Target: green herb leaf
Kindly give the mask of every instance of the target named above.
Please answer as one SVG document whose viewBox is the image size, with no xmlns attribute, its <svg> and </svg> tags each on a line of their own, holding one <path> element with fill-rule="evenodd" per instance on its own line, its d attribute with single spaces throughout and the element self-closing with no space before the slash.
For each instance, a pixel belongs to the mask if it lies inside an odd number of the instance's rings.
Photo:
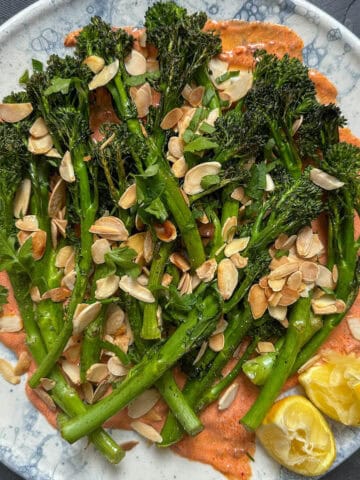
<svg viewBox="0 0 360 480">
<path fill-rule="evenodd" d="M 161 222 L 164 222 L 168 217 L 168 213 L 163 203 L 158 196 L 157 198 L 150 203 L 146 208 L 144 208 L 145 212 L 146 212 L 153 216 Z"/>
<path fill-rule="evenodd" d="M 28 82 L 29 78 L 29 71 L 27 70 L 25 70 L 19 79 L 19 84 L 26 84 Z"/>
<path fill-rule="evenodd" d="M 211 187 L 220 183 L 220 177 L 217 175 L 207 175 L 203 177 L 201 181 L 201 187 L 205 190 L 206 190 Z"/>
<path fill-rule="evenodd" d="M 202 122 L 199 128 L 199 131 L 203 133 L 211 134 L 216 130 L 215 127 L 204 121 L 205 122 Z"/>
<path fill-rule="evenodd" d="M 112 250 L 105 255 L 105 262 L 108 268 L 116 271 L 116 273 L 121 275 L 126 274 L 132 277 L 137 277 L 141 272 L 141 267 L 137 264 L 135 262 L 137 255 L 136 251 L 127 247 L 120 247 Z"/>
<path fill-rule="evenodd" d="M 266 185 L 266 165 L 263 161 L 262 163 L 256 164 L 253 165 L 250 171 L 250 179 L 246 188 L 245 192 L 247 196 L 253 199 L 260 200 L 264 192 Z"/>
<path fill-rule="evenodd" d="M 185 146 L 184 151 L 187 152 L 196 152 L 210 149 L 217 148 L 218 144 L 215 142 L 205 137 L 199 137 L 194 140 Z"/>
<path fill-rule="evenodd" d="M 34 72 L 43 72 L 44 67 L 42 62 L 36 59 L 32 59 L 32 67 Z"/>
<path fill-rule="evenodd" d="M 160 73 L 161 72 L 158 71 L 154 72 L 147 72 L 143 74 L 139 75 L 129 76 L 127 77 L 125 82 L 127 86 L 138 86 L 142 85 L 147 81 L 151 82 L 158 79 L 160 77 Z"/>
<path fill-rule="evenodd" d="M 72 80 L 70 79 L 65 79 L 58 77 L 55 78 L 51 80 L 51 86 L 47 88 L 44 93 L 46 97 L 54 93 L 58 93 L 67 94 Z"/>
<path fill-rule="evenodd" d="M 208 107 L 211 101 L 215 95 L 215 91 L 211 88 L 207 88 L 203 96 L 202 102 L 203 106 Z"/>
</svg>

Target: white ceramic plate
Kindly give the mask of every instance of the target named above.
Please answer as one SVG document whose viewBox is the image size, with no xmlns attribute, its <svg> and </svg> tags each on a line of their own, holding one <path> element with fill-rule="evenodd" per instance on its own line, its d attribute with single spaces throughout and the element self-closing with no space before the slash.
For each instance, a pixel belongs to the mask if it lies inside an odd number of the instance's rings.
<svg viewBox="0 0 360 480">
<path fill-rule="evenodd" d="M 0 378 L 1 409 L 0 420 L 0 460 L 27 480 L 114 480 L 120 478 L 128 480 L 189 480 L 218 480 L 225 478 L 209 466 L 185 460 L 169 451 L 165 451 L 142 444 L 127 454 L 125 461 L 116 467 L 108 464 L 83 441 L 70 447 L 32 406 L 25 395 L 23 384 L 12 388 Z M 206 10 L 210 17 L 218 19 L 238 18 L 286 24 L 299 33 L 305 42 L 304 59 L 307 64 L 318 69 L 329 77 L 338 87 L 340 104 L 354 132 L 360 135 L 360 109 L 358 102 L 360 91 L 360 40 L 334 19 L 307 2 L 299 0 L 198 0 L 186 1 L 178 2 L 190 9 Z M 0 27 L 0 64 L 1 72 L 0 97 L 17 88 L 15 80 L 31 63 L 31 57 L 43 60 L 51 53 L 64 54 L 63 39 L 65 34 L 87 23 L 92 15 L 98 15 L 115 25 L 139 25 L 150 2 L 143 0 L 40 0 Z M 253 466 L 253 479 L 258 480 L 297 480 L 301 478 L 279 467 L 258 447 Z M 338 447 L 337 464 L 350 455 L 360 444 L 360 431 L 332 423 Z M 115 431 L 113 436 L 121 442 L 134 438 L 134 433 Z M 13 360 L 12 354 L 0 345 L 0 356 Z"/>
</svg>

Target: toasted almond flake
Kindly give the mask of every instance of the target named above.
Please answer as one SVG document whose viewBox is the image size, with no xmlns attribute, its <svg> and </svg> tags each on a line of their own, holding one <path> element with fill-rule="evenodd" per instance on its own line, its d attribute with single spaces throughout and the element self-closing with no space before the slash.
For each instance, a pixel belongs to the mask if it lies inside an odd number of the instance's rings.
<svg viewBox="0 0 360 480">
<path fill-rule="evenodd" d="M 48 134 L 48 129 L 46 124 L 43 118 L 42 117 L 38 117 L 35 121 L 31 127 L 29 131 L 30 135 L 35 138 L 41 138 Z"/>
<path fill-rule="evenodd" d="M 280 250 L 283 249 L 283 246 L 287 241 L 289 237 L 285 234 L 283 233 L 279 235 L 279 236 L 275 241 L 274 246 L 276 250 Z"/>
<path fill-rule="evenodd" d="M 241 256 L 239 253 L 236 253 L 230 256 L 230 260 L 232 261 L 236 268 L 241 269 L 246 267 L 248 263 L 248 258 L 246 257 Z"/>
<path fill-rule="evenodd" d="M 288 240 L 284 242 L 282 246 L 282 249 L 286 250 L 290 250 L 293 246 L 295 243 L 297 239 L 297 235 L 292 235 L 287 239 Z"/>
<path fill-rule="evenodd" d="M 129 417 L 134 419 L 139 418 L 149 412 L 155 405 L 158 401 L 160 397 L 159 392 L 153 388 L 145 391 L 141 394 L 134 400 L 130 402 L 127 408 Z"/>
<path fill-rule="evenodd" d="M 129 235 L 127 230 L 122 220 L 116 217 L 112 216 L 104 216 L 96 220 L 94 224 L 89 229 L 90 233 L 93 233 L 107 239 L 117 241 L 126 241 Z"/>
<path fill-rule="evenodd" d="M 141 218 L 137 213 L 135 217 L 135 226 L 138 231 L 139 231 L 143 230 L 145 225 L 144 224 Z"/>
<path fill-rule="evenodd" d="M 75 311 L 73 318 L 73 335 L 77 335 L 81 333 L 92 321 L 96 319 L 100 312 L 102 306 L 100 302 L 96 302 L 91 304 L 78 304 Z"/>
<path fill-rule="evenodd" d="M 200 285 L 202 280 L 200 279 L 196 273 L 190 276 L 191 284 L 191 291 L 193 291 Z"/>
<path fill-rule="evenodd" d="M 103 397 L 105 396 L 105 395 L 109 389 L 109 385 L 105 379 L 104 381 L 99 383 L 97 387 L 95 388 L 92 399 L 92 404 L 95 403 Z"/>
<path fill-rule="evenodd" d="M 203 356 L 207 348 L 208 344 L 208 342 L 204 341 L 201 345 L 200 349 L 199 349 L 198 353 L 193 362 L 193 365 L 196 365 L 200 360 Z"/>
<path fill-rule="evenodd" d="M 296 242 L 296 246 L 297 252 L 301 257 L 305 257 L 309 253 L 313 239 L 313 233 L 311 227 L 303 227 L 298 234 Z"/>
<path fill-rule="evenodd" d="M 299 269 L 299 268 L 298 264 L 294 262 L 295 263 L 288 263 L 281 265 L 270 272 L 269 277 L 269 281 L 270 279 L 272 280 L 281 279 L 290 275 Z"/>
<path fill-rule="evenodd" d="M 225 246 L 224 253 L 226 257 L 230 257 L 234 254 L 240 252 L 241 252 L 246 249 L 250 240 L 250 237 L 241 237 L 243 238 L 234 239 L 229 243 Z"/>
<path fill-rule="evenodd" d="M 189 84 L 186 84 L 183 89 L 181 93 L 184 99 L 189 102 L 189 98 L 191 93 L 193 89 L 192 88 Z"/>
<path fill-rule="evenodd" d="M 292 135 L 295 135 L 296 133 L 299 129 L 303 122 L 303 115 L 300 115 L 300 117 L 294 121 L 294 122 L 292 126 Z"/>
<path fill-rule="evenodd" d="M 18 361 L 14 368 L 14 373 L 16 376 L 20 376 L 27 372 L 29 370 L 31 363 L 31 358 L 28 352 L 26 351 L 22 351 L 19 356 Z"/>
<path fill-rule="evenodd" d="M 74 385 L 80 385 L 81 382 L 80 377 L 80 369 L 79 365 L 77 365 L 67 360 L 62 360 L 61 365 L 62 369 L 66 375 Z"/>
<path fill-rule="evenodd" d="M 136 254 L 141 256 L 141 258 L 143 257 L 144 247 L 145 240 L 146 234 L 145 232 L 141 232 L 130 236 L 126 242 L 125 243 L 126 246 L 131 249 L 135 250 Z"/>
<path fill-rule="evenodd" d="M 54 148 L 52 148 L 47 152 L 46 152 L 45 156 L 51 158 L 62 158 L 60 153 Z"/>
<path fill-rule="evenodd" d="M 96 281 L 95 299 L 102 300 L 110 297 L 115 294 L 119 287 L 119 283 L 120 277 L 116 275 L 110 275 L 100 279 Z"/>
<path fill-rule="evenodd" d="M 71 293 L 71 292 L 68 288 L 62 287 L 56 287 L 45 292 L 42 296 L 42 300 L 44 300 L 51 299 L 53 302 L 58 303 L 64 302 L 66 299 L 70 297 Z"/>
<path fill-rule="evenodd" d="M 26 215 L 22 218 L 18 219 L 15 223 L 16 228 L 23 231 L 28 232 L 34 232 L 38 230 L 39 230 L 39 225 L 38 220 L 36 215 Z"/>
<path fill-rule="evenodd" d="M 264 289 L 265 289 L 269 286 L 268 283 L 268 277 L 266 276 L 264 276 L 259 279 L 259 286 Z"/>
<path fill-rule="evenodd" d="M 253 319 L 261 318 L 264 314 L 268 306 L 268 301 L 264 290 L 258 284 L 254 284 L 250 289 L 248 296 L 248 299 L 252 313 Z"/>
<path fill-rule="evenodd" d="M 139 88 L 136 93 L 134 97 L 134 102 L 137 109 L 138 117 L 141 118 L 145 117 L 149 112 L 149 108 L 152 103 L 152 93 L 150 85 L 147 82 Z"/>
<path fill-rule="evenodd" d="M 32 113 L 33 108 L 31 103 L 0 103 L 0 119 L 4 122 L 11 123 L 15 123 L 20 121 L 24 119 Z"/>
<path fill-rule="evenodd" d="M 230 194 L 231 198 L 240 202 L 242 201 L 245 195 L 244 188 L 240 186 L 240 187 L 235 188 L 233 192 Z"/>
<path fill-rule="evenodd" d="M 98 239 L 92 244 L 91 249 L 92 258 L 95 264 L 101 264 L 105 263 L 105 255 L 111 251 L 111 248 L 110 244 L 108 240 L 103 238 L 104 239 Z"/>
<path fill-rule="evenodd" d="M 300 374 L 316 364 L 321 361 L 322 358 L 320 354 L 317 354 L 312 357 L 304 364 L 298 369 L 297 373 Z"/>
<path fill-rule="evenodd" d="M 63 277 L 61 281 L 61 286 L 68 288 L 71 291 L 73 291 L 75 285 L 76 279 L 76 275 L 77 275 L 75 270 L 72 270 Z"/>
<path fill-rule="evenodd" d="M 76 178 L 75 179 L 74 168 L 72 162 L 71 155 L 69 151 L 66 151 L 61 161 L 59 168 L 60 175 L 63 180 L 69 183 L 71 183 L 75 182 Z"/>
<path fill-rule="evenodd" d="M 46 134 L 44 137 L 38 138 L 37 138 L 30 136 L 28 142 L 28 150 L 32 153 L 36 155 L 46 154 L 53 146 L 53 142 L 52 138 L 50 134 Z"/>
<path fill-rule="evenodd" d="M 284 286 L 286 282 L 286 278 L 274 279 L 273 279 L 269 277 L 268 284 L 269 287 L 271 288 L 273 292 L 277 292 L 281 291 Z"/>
<path fill-rule="evenodd" d="M 169 259 L 172 264 L 173 264 L 183 272 L 185 272 L 189 271 L 191 267 L 190 264 L 186 258 L 179 253 L 175 252 L 170 255 Z"/>
<path fill-rule="evenodd" d="M 32 255 L 35 261 L 36 261 L 40 260 L 43 256 L 45 252 L 46 248 L 47 234 L 44 230 L 39 230 L 35 232 L 34 231 L 31 235 L 32 239 Z"/>
<path fill-rule="evenodd" d="M 48 207 L 48 213 L 50 218 L 56 218 L 60 210 L 64 208 L 66 204 L 66 183 L 61 177 L 57 182 L 50 196 Z"/>
<path fill-rule="evenodd" d="M 337 284 L 338 280 L 338 268 L 336 264 L 333 266 L 332 273 L 332 278 L 335 284 Z"/>
<path fill-rule="evenodd" d="M 119 61 L 117 58 L 115 61 L 108 65 L 102 68 L 102 69 L 99 73 L 95 74 L 95 75 L 88 85 L 88 87 L 90 91 L 105 85 L 107 84 L 114 78 L 118 71 L 119 67 Z"/>
<path fill-rule="evenodd" d="M 131 428 L 139 434 L 148 440 L 155 443 L 161 443 L 162 441 L 162 436 L 151 426 L 143 422 L 139 421 L 136 420 L 130 424 Z"/>
<path fill-rule="evenodd" d="M 128 209 L 132 207 L 136 204 L 137 200 L 136 187 L 136 183 L 134 183 L 127 188 L 120 198 L 118 204 L 121 208 L 126 209 Z"/>
<path fill-rule="evenodd" d="M 13 210 L 14 217 L 19 219 L 27 214 L 28 209 L 30 200 L 31 192 L 31 179 L 24 179 L 21 183 L 16 193 L 14 201 Z"/>
<path fill-rule="evenodd" d="M 221 396 L 218 403 L 218 410 L 222 411 L 225 410 L 230 407 L 233 402 L 236 398 L 239 387 L 239 383 L 233 383 L 227 388 Z"/>
<path fill-rule="evenodd" d="M 116 334 L 124 323 L 125 317 L 125 312 L 117 305 L 113 304 L 109 306 L 107 313 L 105 326 L 104 331 L 105 329 L 105 334 L 111 335 Z"/>
<path fill-rule="evenodd" d="M 9 333 L 18 332 L 22 330 L 23 328 L 23 323 L 22 319 L 19 315 L 15 314 L 11 314 L 7 315 L 1 315 L 0 318 L 0 333 Z"/>
<path fill-rule="evenodd" d="M 148 264 L 152 261 L 154 250 L 154 244 L 151 231 L 149 229 L 145 234 L 145 236 L 143 246 L 143 256 L 146 264 Z"/>
<path fill-rule="evenodd" d="M 67 220 L 63 219 L 51 219 L 55 227 L 56 225 L 57 232 L 64 238 L 66 238 L 67 234 L 66 235 L 66 230 L 68 222 Z"/>
<path fill-rule="evenodd" d="M 20 246 L 22 246 L 27 240 L 31 235 L 31 233 L 29 232 L 25 232 L 21 230 L 17 233 L 17 238 Z"/>
<path fill-rule="evenodd" d="M 222 350 L 223 350 L 225 342 L 225 338 L 223 333 L 219 333 L 215 335 L 212 335 L 209 339 L 209 348 L 215 352 L 219 352 Z"/>
<path fill-rule="evenodd" d="M 221 168 L 221 164 L 218 162 L 205 162 L 195 166 L 186 172 L 184 181 L 183 188 L 186 194 L 191 195 L 197 194 L 203 191 L 201 184 L 203 177 L 210 175 L 216 175 L 220 172 Z"/>
<path fill-rule="evenodd" d="M 140 52 L 134 49 L 133 48 L 130 54 L 126 59 L 125 62 L 125 67 L 127 72 L 131 75 L 141 75 L 145 73 L 146 73 L 147 64 L 146 59 Z"/>
<path fill-rule="evenodd" d="M 303 281 L 308 282 L 314 282 L 317 280 L 319 273 L 319 267 L 317 263 L 313 262 L 306 261 L 301 264 L 299 269 L 302 274 L 302 277 Z"/>
<path fill-rule="evenodd" d="M 61 248 L 60 248 L 56 256 L 55 262 L 55 266 L 58 268 L 64 268 L 70 257 L 74 254 L 75 250 L 73 246 L 65 246 Z"/>
<path fill-rule="evenodd" d="M 277 305 L 282 306 L 288 306 L 294 303 L 298 300 L 299 296 L 299 292 L 297 290 L 293 290 L 286 286 L 282 289 L 280 299 Z"/>
<path fill-rule="evenodd" d="M 120 289 L 127 293 L 131 296 L 137 299 L 146 303 L 154 303 L 155 299 L 153 295 L 149 289 L 140 285 L 137 281 L 130 277 L 126 275 L 121 277 L 119 284 Z"/>
<path fill-rule="evenodd" d="M 64 269 L 64 274 L 66 275 L 75 269 L 75 250 L 74 250 L 67 260 Z"/>
<path fill-rule="evenodd" d="M 300 271 L 296 271 L 290 275 L 287 280 L 287 285 L 290 289 L 295 290 L 299 290 L 301 286 L 302 282 L 302 272 Z"/>
<path fill-rule="evenodd" d="M 178 286 L 178 288 L 180 295 L 183 295 L 192 293 L 192 286 L 191 277 L 189 273 L 185 272 L 186 273 L 183 273 L 180 279 Z"/>
<path fill-rule="evenodd" d="M 32 390 L 45 404 L 51 411 L 56 412 L 57 409 L 55 404 L 51 396 L 44 390 L 40 387 L 39 387 Z"/>
<path fill-rule="evenodd" d="M 90 55 L 84 59 L 83 64 L 87 65 L 88 68 L 95 74 L 99 73 L 104 67 L 105 65 L 105 61 L 102 57 L 95 55 Z"/>
<path fill-rule="evenodd" d="M 281 266 L 291 263 L 289 257 L 283 256 L 282 257 L 278 259 L 276 258 L 272 258 L 272 260 L 269 265 L 269 268 L 272 272 Z M 295 263 L 297 262 L 292 262 Z"/>
<path fill-rule="evenodd" d="M 184 157 L 181 157 L 175 161 L 171 167 L 171 170 L 173 174 L 176 178 L 184 178 L 188 170 L 188 166 Z"/>
<path fill-rule="evenodd" d="M 314 313 L 319 313 L 319 311 L 323 309 L 327 309 L 329 307 L 333 307 L 334 312 L 331 313 L 336 313 L 336 299 L 331 295 L 324 295 L 322 296 L 317 298 L 313 298 L 311 301 L 312 306 Z"/>
<path fill-rule="evenodd" d="M 312 239 L 308 253 L 303 257 L 306 259 L 313 259 L 313 257 L 322 255 L 325 251 L 324 245 L 323 244 L 320 239 L 318 234 L 314 234 Z"/>
<path fill-rule="evenodd" d="M 130 451 L 134 448 L 140 443 L 136 441 L 127 441 L 129 442 L 125 442 L 121 444 L 120 443 L 120 447 L 126 452 L 126 451 Z"/>
<path fill-rule="evenodd" d="M 160 127 L 165 130 L 170 129 L 176 126 L 183 116 L 183 111 L 179 108 L 174 108 L 165 115 L 160 124 Z"/>
<path fill-rule="evenodd" d="M 229 80 L 230 82 L 228 86 L 223 90 L 223 93 L 228 95 L 232 102 L 238 101 L 245 96 L 252 86 L 253 80 L 253 74 L 249 71 L 241 71 L 239 77 L 234 77 Z"/>
<path fill-rule="evenodd" d="M 7 382 L 12 384 L 15 385 L 20 383 L 20 377 L 14 373 L 14 368 L 12 364 L 6 360 L 4 359 L 0 359 L 0 374 Z"/>
<path fill-rule="evenodd" d="M 237 218 L 236 216 L 232 216 L 227 218 L 222 228 L 221 234 L 224 241 L 230 243 L 233 239 L 237 228 L 238 222 Z"/>
<path fill-rule="evenodd" d="M 347 320 L 348 326 L 353 338 L 360 341 L 360 319 L 356 317 L 348 317 Z"/>
<path fill-rule="evenodd" d="M 273 292 L 268 298 L 269 307 L 270 306 L 274 307 L 278 306 L 279 303 L 282 296 L 282 293 L 280 292 Z M 266 290 L 265 291 L 266 293 Z"/>
<path fill-rule="evenodd" d="M 346 309 L 346 304 L 343 300 L 337 299 L 335 303 L 336 307 L 336 313 L 343 313 Z"/>
<path fill-rule="evenodd" d="M 164 287 L 168 287 L 171 283 L 173 279 L 173 276 L 167 273 L 164 273 L 161 284 Z"/>
<path fill-rule="evenodd" d="M 196 274 L 198 275 L 199 279 L 205 282 L 210 282 L 214 278 L 217 267 L 217 263 L 215 259 L 213 258 L 208 260 L 207 260 L 201 265 L 196 269 Z"/>
<path fill-rule="evenodd" d="M 49 391 L 55 387 L 56 383 L 54 380 L 49 378 L 43 377 L 42 379 L 41 377 L 40 384 L 41 388 L 45 390 L 45 391 Z"/>
<path fill-rule="evenodd" d="M 223 333 L 226 329 L 228 325 L 228 322 L 222 317 L 221 317 L 217 324 L 216 328 L 213 332 L 212 334 L 213 336 L 218 334 L 219 333 Z"/>
<path fill-rule="evenodd" d="M 275 189 L 275 185 L 273 180 L 270 174 L 266 174 L 266 182 L 265 191 L 268 192 L 273 192 Z"/>
<path fill-rule="evenodd" d="M 154 224 L 154 228 L 157 236 L 159 240 L 169 243 L 177 238 L 177 233 L 175 225 L 170 221 L 169 220 L 165 220 L 165 222 L 161 224 Z"/>
<path fill-rule="evenodd" d="M 339 313 L 337 311 L 337 309 L 335 302 L 334 304 L 322 307 L 319 307 L 312 303 L 312 308 L 314 313 L 320 315 L 330 315 L 335 313 Z"/>
<path fill-rule="evenodd" d="M 256 348 L 257 352 L 261 354 L 266 353 L 271 353 L 276 351 L 273 343 L 265 341 L 259 341 Z"/>
<path fill-rule="evenodd" d="M 176 136 L 172 136 L 169 140 L 168 145 L 168 150 L 170 154 L 171 155 L 176 159 L 180 159 L 183 155 L 184 143 L 182 139 Z"/>
<path fill-rule="evenodd" d="M 340 181 L 335 177 L 317 168 L 312 168 L 310 172 L 310 180 L 317 185 L 325 190 L 329 191 L 334 190 L 340 188 L 344 186 L 344 182 Z"/>
<path fill-rule="evenodd" d="M 334 290 L 335 286 L 335 283 L 333 279 L 332 273 L 329 269 L 322 265 L 318 265 L 318 275 L 315 282 L 319 287 L 325 288 L 329 289 Z"/>
<path fill-rule="evenodd" d="M 178 133 L 180 138 L 182 137 L 186 129 L 188 128 L 192 118 L 195 114 L 196 108 L 183 106 L 181 109 L 183 115 L 179 120 L 177 126 Z"/>
<path fill-rule="evenodd" d="M 283 321 L 286 319 L 287 313 L 287 308 L 286 306 L 282 306 L 276 305 L 278 306 L 273 306 L 269 305 L 268 310 L 271 317 L 274 318 L 279 321 Z"/>
<path fill-rule="evenodd" d="M 237 285 L 238 281 L 238 271 L 235 266 L 230 259 L 222 259 L 218 266 L 217 281 L 220 294 L 224 300 L 228 300 L 232 295 Z"/>
<path fill-rule="evenodd" d="M 31 300 L 35 303 L 39 303 L 41 300 L 41 296 L 39 288 L 36 286 L 35 286 L 31 288 L 30 291 Z"/>
<path fill-rule="evenodd" d="M 187 98 L 188 101 L 192 107 L 198 107 L 202 102 L 203 96 L 205 91 L 205 87 L 203 86 L 199 86 L 193 89 L 192 89 Z"/>
<path fill-rule="evenodd" d="M 107 365 L 102 363 L 96 363 L 92 365 L 89 368 L 86 373 L 86 380 L 92 383 L 97 383 L 97 384 L 103 381 L 108 377 L 109 373 L 109 371 Z"/>
</svg>

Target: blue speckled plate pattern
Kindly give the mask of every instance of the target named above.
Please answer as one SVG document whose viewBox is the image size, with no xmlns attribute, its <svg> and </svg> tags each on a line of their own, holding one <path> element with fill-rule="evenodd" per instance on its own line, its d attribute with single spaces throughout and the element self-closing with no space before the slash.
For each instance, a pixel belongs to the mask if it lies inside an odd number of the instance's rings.
<svg viewBox="0 0 360 480">
<path fill-rule="evenodd" d="M 150 447 L 144 442 L 127 454 L 126 460 L 117 466 L 108 465 L 84 440 L 70 447 L 30 404 L 24 392 L 24 385 L 13 387 L 0 379 L 1 404 L 0 423 L 0 460 L 28 480 L 114 480 L 119 478 L 130 480 L 171 480 L 218 480 L 225 478 L 209 466 L 183 459 L 170 452 Z M 300 0 L 186 0 L 178 2 L 190 9 L 204 9 L 214 19 L 238 18 L 245 20 L 268 21 L 288 25 L 300 34 L 305 43 L 304 60 L 311 67 L 315 67 L 328 76 L 337 86 L 339 93 L 339 101 L 353 131 L 360 136 L 360 108 L 358 102 L 360 90 L 360 40 L 335 20 L 312 5 Z M 15 81 L 30 63 L 33 57 L 43 60 L 51 53 L 64 54 L 63 39 L 65 34 L 87 23 L 92 15 L 98 15 L 115 25 L 140 25 L 149 2 L 145 0 L 41 0 L 0 27 L 0 63 L 1 73 L 0 96 L 16 88 Z M 279 467 L 258 447 L 253 468 L 253 479 L 258 480 L 298 480 L 302 478 Z M 350 455 L 360 444 L 360 431 L 331 422 L 337 441 L 337 464 Z M 136 438 L 136 433 L 115 431 L 113 436 L 121 442 Z M 0 356 L 14 361 L 13 354 L 0 345 Z"/>
</svg>

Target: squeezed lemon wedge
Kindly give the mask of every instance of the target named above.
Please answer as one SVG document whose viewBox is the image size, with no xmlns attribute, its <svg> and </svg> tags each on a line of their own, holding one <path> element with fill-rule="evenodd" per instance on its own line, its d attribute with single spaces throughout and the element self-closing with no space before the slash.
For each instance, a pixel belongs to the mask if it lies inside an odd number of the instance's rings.
<svg viewBox="0 0 360 480">
<path fill-rule="evenodd" d="M 360 359 L 353 354 L 343 355 L 333 352 L 328 351 L 321 354 L 324 363 L 310 367 L 299 376 L 299 381 L 304 388 L 308 397 L 321 411 L 330 417 L 346 425 L 356 426 L 360 426 Z"/>
<path fill-rule="evenodd" d="M 308 476 L 315 476 L 323 474 L 329 469 L 336 457 L 336 451 L 334 437 L 326 421 L 322 415 L 310 401 L 299 395 L 293 395 L 278 401 L 273 405 L 256 433 L 260 441 L 269 454 L 279 463 L 294 472 Z"/>
</svg>

